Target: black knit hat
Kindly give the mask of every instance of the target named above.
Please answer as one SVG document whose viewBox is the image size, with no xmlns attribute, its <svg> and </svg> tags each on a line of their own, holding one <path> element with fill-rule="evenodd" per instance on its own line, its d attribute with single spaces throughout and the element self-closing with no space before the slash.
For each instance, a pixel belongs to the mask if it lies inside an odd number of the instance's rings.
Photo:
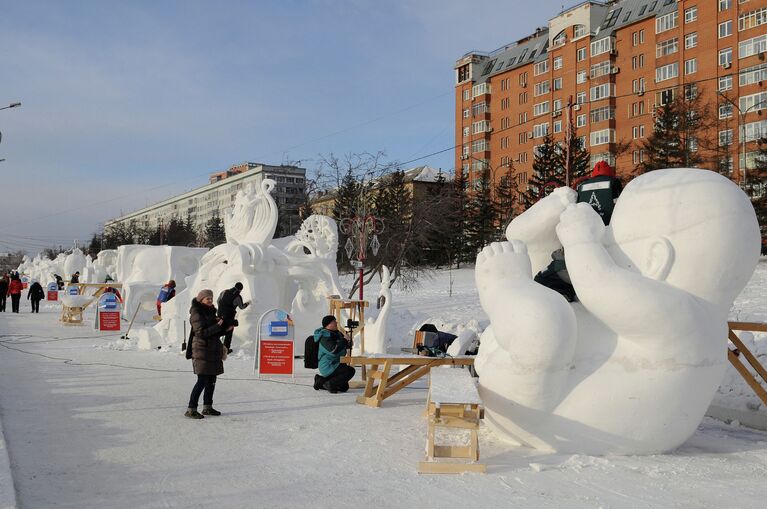
<svg viewBox="0 0 767 509">
<path fill-rule="evenodd" d="M 322 327 L 325 328 L 331 323 L 335 321 L 336 321 L 336 317 L 332 315 L 326 315 L 322 320 Z"/>
<path fill-rule="evenodd" d="M 236 289 L 241 291 L 243 288 L 243 284 L 241 282 L 237 282 L 235 285 L 235 287 Z"/>
</svg>

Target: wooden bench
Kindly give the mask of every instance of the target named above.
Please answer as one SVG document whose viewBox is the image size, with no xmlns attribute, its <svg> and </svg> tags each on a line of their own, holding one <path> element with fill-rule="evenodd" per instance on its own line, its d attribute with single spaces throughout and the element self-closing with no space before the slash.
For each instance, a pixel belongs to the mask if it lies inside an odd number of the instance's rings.
<svg viewBox="0 0 767 509">
<path fill-rule="evenodd" d="M 486 473 L 486 466 L 479 463 L 479 447 L 478 432 L 480 420 L 483 416 L 480 399 L 474 379 L 466 369 L 433 369 L 430 375 L 430 386 L 427 407 L 428 426 L 427 431 L 427 456 L 426 461 L 419 462 L 418 473 L 456 473 L 471 472 Z M 465 430 L 469 432 L 469 446 L 443 445 L 436 445 L 435 438 L 437 428 L 443 428 Z M 449 462 L 437 461 L 442 458 L 469 460 L 460 462 Z"/>
</svg>

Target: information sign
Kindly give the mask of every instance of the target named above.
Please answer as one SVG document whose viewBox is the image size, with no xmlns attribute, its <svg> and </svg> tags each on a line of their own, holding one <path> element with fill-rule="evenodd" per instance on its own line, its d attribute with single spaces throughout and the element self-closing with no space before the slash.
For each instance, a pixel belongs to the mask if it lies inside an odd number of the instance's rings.
<svg viewBox="0 0 767 509">
<path fill-rule="evenodd" d="M 50 301 L 58 301 L 58 286 L 56 282 L 52 282 L 48 284 L 47 289 L 47 300 Z"/>
<path fill-rule="evenodd" d="M 120 331 L 121 322 L 120 321 L 120 303 L 117 297 L 114 293 L 105 293 L 99 298 L 98 307 L 98 322 L 100 331 Z"/>
<path fill-rule="evenodd" d="M 261 340 L 259 354 L 259 374 L 266 375 L 292 375 L 294 363 L 293 356 L 293 340 Z"/>
</svg>

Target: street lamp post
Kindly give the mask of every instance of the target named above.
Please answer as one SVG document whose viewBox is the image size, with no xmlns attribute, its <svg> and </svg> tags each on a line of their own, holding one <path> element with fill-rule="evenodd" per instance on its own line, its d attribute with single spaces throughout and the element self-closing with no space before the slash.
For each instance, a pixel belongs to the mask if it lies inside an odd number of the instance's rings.
<svg viewBox="0 0 767 509">
<path fill-rule="evenodd" d="M 744 110 L 741 109 L 737 103 L 721 92 L 717 90 L 717 94 L 738 111 L 739 116 L 738 123 L 738 134 L 741 145 L 742 163 L 742 169 L 739 165 L 741 183 L 740 184 L 741 188 L 747 189 L 747 168 L 746 145 L 747 143 L 745 130 L 745 118 L 748 113 L 758 107 L 764 104 L 766 101 L 762 100 L 752 105 Z"/>
</svg>

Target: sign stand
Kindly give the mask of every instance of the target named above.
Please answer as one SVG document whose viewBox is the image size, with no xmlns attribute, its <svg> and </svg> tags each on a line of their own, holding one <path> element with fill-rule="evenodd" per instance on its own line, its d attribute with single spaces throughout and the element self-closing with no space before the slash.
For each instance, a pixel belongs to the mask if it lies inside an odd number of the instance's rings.
<svg viewBox="0 0 767 509">
<path fill-rule="evenodd" d="M 98 301 L 96 322 L 97 322 L 99 331 L 120 331 L 121 322 L 120 318 L 121 310 L 121 302 L 116 294 L 107 292 L 102 294 Z"/>
<path fill-rule="evenodd" d="M 254 373 L 258 370 L 259 379 L 263 375 L 290 375 L 295 382 L 294 363 L 294 324 L 288 313 L 282 309 L 274 308 L 263 313 L 258 321 L 258 337 L 256 343 L 256 349 L 254 357 Z"/>
<path fill-rule="evenodd" d="M 58 285 L 56 282 L 52 282 L 47 285 L 47 300 L 50 301 L 58 301 Z"/>
</svg>

